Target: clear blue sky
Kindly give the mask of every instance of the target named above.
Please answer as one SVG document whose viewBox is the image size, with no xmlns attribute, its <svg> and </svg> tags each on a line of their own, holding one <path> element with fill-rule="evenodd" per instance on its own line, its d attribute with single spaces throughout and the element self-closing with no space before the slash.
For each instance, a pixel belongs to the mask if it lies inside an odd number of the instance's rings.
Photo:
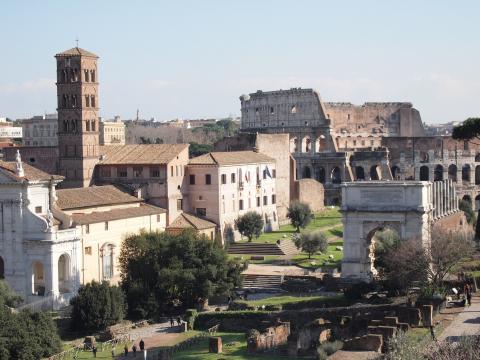
<svg viewBox="0 0 480 360">
<path fill-rule="evenodd" d="M 75 37 L 79 37 L 79 46 L 99 55 L 100 104 L 102 116 L 109 117 L 118 114 L 125 118 L 133 118 L 138 107 L 142 117 L 163 120 L 175 118 L 220 117 L 239 113 L 240 104 L 238 98 L 243 93 L 294 87 L 315 87 L 325 101 L 343 101 L 357 103 L 368 101 L 411 101 L 427 122 L 446 122 L 480 115 L 480 31 L 478 25 L 480 10 L 480 1 L 362 0 L 343 1 L 223 0 L 216 1 L 70 0 L 0 1 L 0 115 L 16 118 L 55 111 L 56 106 L 54 54 L 75 46 Z"/>
</svg>

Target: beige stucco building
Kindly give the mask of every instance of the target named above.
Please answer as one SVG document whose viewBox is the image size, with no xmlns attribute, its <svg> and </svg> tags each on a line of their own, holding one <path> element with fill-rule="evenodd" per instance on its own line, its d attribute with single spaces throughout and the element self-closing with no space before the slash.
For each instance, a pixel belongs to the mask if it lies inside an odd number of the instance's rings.
<svg viewBox="0 0 480 360">
<path fill-rule="evenodd" d="M 23 134 L 22 145 L 27 147 L 34 146 L 58 146 L 58 138 L 57 134 L 58 130 L 58 117 L 56 113 L 54 114 L 49 114 L 34 116 L 31 118 L 21 120 Z"/>
<path fill-rule="evenodd" d="M 124 123 L 119 116 L 115 116 L 114 121 L 100 121 L 100 145 L 125 145 L 125 130 L 126 128 Z"/>
<path fill-rule="evenodd" d="M 235 229 L 234 223 L 237 218 L 249 211 L 254 211 L 260 213 L 264 219 L 265 225 L 264 231 L 271 231 L 278 228 L 278 220 L 276 200 L 276 161 L 270 157 L 254 151 L 235 151 L 233 152 L 213 152 L 191 159 L 188 165 L 186 173 L 186 180 L 188 184 L 188 209 L 197 216 L 211 221 L 217 224 L 224 243 L 240 240 L 241 236 Z"/>
</svg>

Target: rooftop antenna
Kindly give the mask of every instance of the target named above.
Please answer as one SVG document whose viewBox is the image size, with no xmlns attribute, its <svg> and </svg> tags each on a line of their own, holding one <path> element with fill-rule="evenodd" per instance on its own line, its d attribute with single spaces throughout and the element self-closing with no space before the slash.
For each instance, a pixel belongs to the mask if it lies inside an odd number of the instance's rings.
<svg viewBox="0 0 480 360">
<path fill-rule="evenodd" d="M 75 40 L 76 42 L 76 46 L 78 49 L 78 44 L 79 40 L 78 35 Z"/>
<path fill-rule="evenodd" d="M 136 118 L 137 123 L 139 120 L 139 110 L 137 107 Z"/>
</svg>

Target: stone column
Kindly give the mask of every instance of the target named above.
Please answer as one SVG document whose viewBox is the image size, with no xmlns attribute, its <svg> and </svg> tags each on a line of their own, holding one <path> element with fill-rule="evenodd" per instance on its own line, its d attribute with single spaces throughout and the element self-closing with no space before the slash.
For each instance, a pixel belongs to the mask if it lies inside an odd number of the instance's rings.
<svg viewBox="0 0 480 360">
<path fill-rule="evenodd" d="M 438 191 L 438 187 L 436 182 L 433 182 L 433 195 L 434 213 L 434 217 L 437 218 L 439 213 L 438 204 L 439 206 Z"/>
<path fill-rule="evenodd" d="M 450 201 L 450 196 L 451 191 L 450 186 L 450 182 L 447 178 L 447 180 L 444 180 L 446 188 L 446 213 L 449 214 L 450 214 L 451 210 Z"/>
<path fill-rule="evenodd" d="M 443 181 L 439 181 L 440 195 L 440 216 L 442 217 L 444 214 L 444 199 L 445 201 L 444 192 L 444 185 Z"/>
</svg>

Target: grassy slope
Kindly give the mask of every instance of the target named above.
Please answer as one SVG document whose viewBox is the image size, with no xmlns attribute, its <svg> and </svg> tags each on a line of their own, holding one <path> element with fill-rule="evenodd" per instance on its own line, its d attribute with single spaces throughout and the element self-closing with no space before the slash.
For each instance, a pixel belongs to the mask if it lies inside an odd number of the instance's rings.
<svg viewBox="0 0 480 360">
<path fill-rule="evenodd" d="M 246 347 L 246 339 L 244 333 L 219 333 L 215 336 L 221 336 L 223 344 L 223 354 L 210 354 L 208 351 L 208 338 L 205 339 L 188 349 L 176 353 L 173 357 L 174 360 L 216 360 L 220 359 L 237 360 L 259 359 L 266 360 L 271 360 L 278 359 L 278 357 L 274 355 L 268 355 L 254 356 L 247 354 Z"/>
<path fill-rule="evenodd" d="M 258 300 L 244 301 L 237 301 L 240 302 L 246 303 L 250 306 L 275 305 L 282 305 L 292 303 L 296 303 L 313 300 L 331 300 L 336 297 L 330 296 L 306 295 L 307 296 L 282 295 L 278 296 L 274 296 Z M 337 298 L 343 298 L 343 295 L 338 295 Z"/>
</svg>

